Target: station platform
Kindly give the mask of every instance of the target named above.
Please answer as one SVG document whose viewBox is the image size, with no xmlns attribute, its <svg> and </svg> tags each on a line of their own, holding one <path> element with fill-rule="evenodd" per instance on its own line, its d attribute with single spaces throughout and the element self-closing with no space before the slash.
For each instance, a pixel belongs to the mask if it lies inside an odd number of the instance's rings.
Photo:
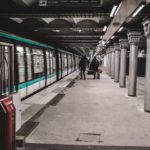
<svg viewBox="0 0 150 150">
<path fill-rule="evenodd" d="M 99 150 L 150 150 L 150 113 L 144 112 L 144 98 L 145 78 L 141 77 L 138 77 L 137 97 L 129 97 L 127 94 L 127 88 L 119 88 L 119 84 L 114 82 L 113 80 L 104 73 L 102 73 L 100 79 L 93 80 L 93 76 L 87 76 L 86 80 L 80 80 L 78 71 L 58 82 L 52 87 L 40 92 L 37 97 L 41 95 L 41 98 L 37 101 L 30 98 L 23 102 L 24 111 L 23 115 L 27 114 L 23 121 L 26 122 L 28 114 L 33 109 L 42 105 L 46 105 L 46 108 L 39 114 L 32 121 L 36 123 L 36 127 L 32 131 L 26 138 L 25 150 L 72 150 L 82 150 L 86 149 Z M 58 102 L 51 105 L 47 97 L 51 97 L 50 91 L 56 92 L 54 98 L 56 93 L 60 96 L 55 99 Z M 58 87 L 62 82 L 63 88 Z M 70 86 L 65 86 L 69 84 L 69 80 L 71 82 Z M 42 97 L 45 95 L 45 98 Z"/>
</svg>

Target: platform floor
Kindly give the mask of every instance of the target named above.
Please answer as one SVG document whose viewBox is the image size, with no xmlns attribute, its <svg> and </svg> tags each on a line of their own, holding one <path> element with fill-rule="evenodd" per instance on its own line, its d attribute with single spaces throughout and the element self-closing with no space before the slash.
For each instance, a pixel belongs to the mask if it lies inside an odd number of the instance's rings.
<svg viewBox="0 0 150 150">
<path fill-rule="evenodd" d="M 118 83 L 116 83 L 105 74 L 103 73 L 100 80 L 93 80 L 93 76 L 88 76 L 86 80 L 80 80 L 79 78 L 75 80 L 75 84 L 71 88 L 67 88 L 64 92 L 65 95 L 62 98 L 55 106 L 49 105 L 40 117 L 38 117 L 35 121 L 40 123 L 38 125 L 26 139 L 26 143 L 31 144 L 40 144 L 73 145 L 80 145 L 121 146 L 127 146 L 142 147 L 150 147 L 150 113 L 146 113 L 143 109 L 144 105 L 144 98 L 145 78 L 138 78 L 137 97 L 127 97 L 127 88 L 119 88 Z"/>
</svg>

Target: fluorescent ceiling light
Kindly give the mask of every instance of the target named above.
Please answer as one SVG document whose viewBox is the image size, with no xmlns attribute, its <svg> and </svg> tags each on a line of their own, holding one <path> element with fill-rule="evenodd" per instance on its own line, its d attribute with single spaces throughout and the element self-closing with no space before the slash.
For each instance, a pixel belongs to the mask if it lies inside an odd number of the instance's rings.
<svg viewBox="0 0 150 150">
<path fill-rule="evenodd" d="M 102 41 L 102 44 L 105 45 L 105 41 Z"/>
<path fill-rule="evenodd" d="M 107 30 L 107 26 L 104 26 L 103 31 L 105 32 Z"/>
<path fill-rule="evenodd" d="M 110 14 L 110 17 L 113 17 L 117 8 L 117 7 L 118 6 L 114 5 Z"/>
<path fill-rule="evenodd" d="M 132 15 L 132 17 L 135 17 L 145 6 L 145 4 L 141 4 L 143 5 L 140 5 Z"/>
<path fill-rule="evenodd" d="M 78 32 L 81 32 L 83 30 L 79 29 Z"/>
<path fill-rule="evenodd" d="M 55 32 L 59 33 L 61 31 L 57 29 L 58 30 L 52 30 Z"/>
<path fill-rule="evenodd" d="M 114 15 L 116 15 L 120 9 L 120 8 L 122 4 L 122 2 L 121 2 L 118 7 Z"/>
<path fill-rule="evenodd" d="M 23 19 L 19 18 L 14 18 L 10 17 L 10 19 L 20 24 L 23 22 Z"/>
<path fill-rule="evenodd" d="M 118 32 L 120 32 L 125 28 L 123 26 L 119 28 Z"/>
<path fill-rule="evenodd" d="M 112 36 L 111 39 L 114 39 L 115 36 Z"/>
</svg>

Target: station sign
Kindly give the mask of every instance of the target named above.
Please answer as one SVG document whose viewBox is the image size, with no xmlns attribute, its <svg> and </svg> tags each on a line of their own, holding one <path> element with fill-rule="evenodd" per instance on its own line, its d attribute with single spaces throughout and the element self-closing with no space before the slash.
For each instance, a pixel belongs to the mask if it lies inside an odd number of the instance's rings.
<svg viewBox="0 0 150 150">
<path fill-rule="evenodd" d="M 39 6 L 43 6 L 43 7 L 47 6 L 51 6 L 66 7 L 77 7 L 75 6 L 79 7 L 83 7 L 86 6 L 84 7 L 91 6 L 101 6 L 102 0 L 39 0 Z"/>
</svg>

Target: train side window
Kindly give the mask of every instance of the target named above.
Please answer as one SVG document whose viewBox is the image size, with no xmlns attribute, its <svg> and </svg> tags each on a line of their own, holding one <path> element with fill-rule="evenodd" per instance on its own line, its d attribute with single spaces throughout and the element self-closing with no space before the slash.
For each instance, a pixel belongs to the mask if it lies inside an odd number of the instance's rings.
<svg viewBox="0 0 150 150">
<path fill-rule="evenodd" d="M 53 66 L 53 73 L 56 73 L 56 58 L 54 52 L 52 54 Z"/>
<path fill-rule="evenodd" d="M 59 73 L 61 73 L 62 66 L 60 65 L 62 65 L 61 62 L 61 53 L 58 53 L 59 59 Z"/>
<path fill-rule="evenodd" d="M 44 76 L 44 54 L 42 50 L 37 49 L 33 49 L 33 56 L 34 70 L 34 78 L 38 78 Z"/>
<path fill-rule="evenodd" d="M 64 69 L 67 69 L 67 55 L 66 54 L 63 55 L 64 57 L 63 63 Z"/>
<path fill-rule="evenodd" d="M 52 52 L 50 50 L 50 71 L 52 75 L 53 73 L 53 61 L 52 56 Z"/>
<path fill-rule="evenodd" d="M 69 65 L 68 65 L 70 69 L 71 67 L 71 55 L 68 55 L 68 59 Z"/>
<path fill-rule="evenodd" d="M 28 80 L 31 80 L 32 78 L 32 62 L 31 55 L 32 57 L 31 50 L 27 47 L 26 46 L 26 50 L 27 64 L 27 68 Z"/>
<path fill-rule="evenodd" d="M 46 51 L 46 55 L 47 67 L 47 75 L 51 74 L 50 73 L 50 60 L 49 51 Z"/>
<path fill-rule="evenodd" d="M 22 46 L 18 46 L 16 47 L 17 51 L 18 64 L 19 78 L 19 83 L 25 82 L 25 66 L 24 53 L 24 48 Z"/>
</svg>

